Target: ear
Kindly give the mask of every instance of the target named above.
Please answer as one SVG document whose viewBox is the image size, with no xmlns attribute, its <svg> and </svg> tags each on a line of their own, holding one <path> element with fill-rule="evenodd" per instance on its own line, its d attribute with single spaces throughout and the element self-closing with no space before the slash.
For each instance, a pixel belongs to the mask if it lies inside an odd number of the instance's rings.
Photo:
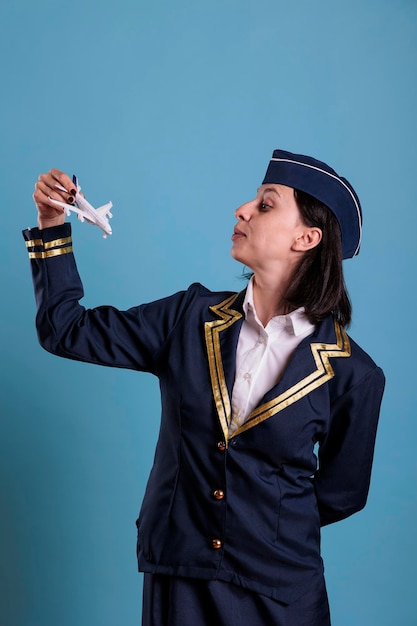
<svg viewBox="0 0 417 626">
<path fill-rule="evenodd" d="M 304 227 L 303 231 L 299 233 L 293 244 L 292 248 L 294 251 L 305 252 L 317 246 L 320 242 L 322 238 L 322 230 L 317 227 Z"/>
</svg>

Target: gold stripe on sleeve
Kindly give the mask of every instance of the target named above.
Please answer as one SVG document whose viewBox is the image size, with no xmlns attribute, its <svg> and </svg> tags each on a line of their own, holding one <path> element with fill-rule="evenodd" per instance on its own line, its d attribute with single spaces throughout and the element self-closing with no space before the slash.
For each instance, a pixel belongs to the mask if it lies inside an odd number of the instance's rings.
<svg viewBox="0 0 417 626">
<path fill-rule="evenodd" d="M 41 239 L 35 239 L 27 241 L 26 246 L 28 249 L 37 247 L 42 249 L 37 251 L 33 250 L 28 251 L 29 257 L 31 259 L 44 259 L 69 253 L 73 251 L 72 245 L 67 245 L 72 243 L 72 237 L 65 237 L 45 242 Z"/>
<path fill-rule="evenodd" d="M 45 242 L 44 245 L 45 250 L 63 245 L 65 245 L 72 242 L 72 238 L 71 237 L 68 237 L 64 238 L 53 240 L 49 242 Z"/>
<path fill-rule="evenodd" d="M 43 243 L 42 239 L 36 239 L 32 240 L 29 240 L 25 242 L 27 248 L 32 247 L 38 246 L 42 246 L 43 244 Z"/>
<path fill-rule="evenodd" d="M 35 252 L 29 252 L 29 259 L 44 259 L 65 254 L 73 252 L 73 246 L 69 246 L 64 248 L 59 248 L 52 250 L 43 251 Z"/>
</svg>

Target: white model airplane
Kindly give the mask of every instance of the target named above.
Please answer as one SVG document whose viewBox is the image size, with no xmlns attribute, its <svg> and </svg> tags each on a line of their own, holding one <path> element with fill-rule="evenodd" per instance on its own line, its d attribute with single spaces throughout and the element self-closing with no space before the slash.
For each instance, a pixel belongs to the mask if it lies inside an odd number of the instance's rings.
<svg viewBox="0 0 417 626">
<path fill-rule="evenodd" d="M 112 207 L 112 201 L 96 209 L 80 194 L 81 188 L 78 184 L 75 174 L 73 177 L 73 182 L 77 190 L 74 198 L 75 202 L 74 205 L 49 198 L 53 203 L 62 207 L 66 215 L 69 216 L 71 211 L 77 213 L 78 219 L 82 222 L 86 221 L 93 225 L 97 225 L 103 232 L 103 238 L 105 238 L 113 233 L 107 217 L 111 218 L 113 214 L 109 211 Z M 59 184 L 55 186 L 62 191 L 69 193 L 69 191 Z"/>
</svg>

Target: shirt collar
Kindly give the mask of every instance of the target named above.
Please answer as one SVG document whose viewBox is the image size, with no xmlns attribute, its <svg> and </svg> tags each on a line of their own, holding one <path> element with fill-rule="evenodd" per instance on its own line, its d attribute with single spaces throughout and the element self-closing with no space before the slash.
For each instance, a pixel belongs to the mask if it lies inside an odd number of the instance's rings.
<svg viewBox="0 0 417 626">
<path fill-rule="evenodd" d="M 271 323 L 273 325 L 278 323 L 281 327 L 285 325 L 287 332 L 291 332 L 296 336 L 311 332 L 315 329 L 315 325 L 310 322 L 306 316 L 304 307 L 301 307 L 288 314 L 276 316 L 268 323 L 267 328 Z M 252 316 L 258 324 L 262 325 L 256 313 L 253 296 L 253 275 L 248 284 L 243 304 L 243 308 L 246 319 Z"/>
</svg>

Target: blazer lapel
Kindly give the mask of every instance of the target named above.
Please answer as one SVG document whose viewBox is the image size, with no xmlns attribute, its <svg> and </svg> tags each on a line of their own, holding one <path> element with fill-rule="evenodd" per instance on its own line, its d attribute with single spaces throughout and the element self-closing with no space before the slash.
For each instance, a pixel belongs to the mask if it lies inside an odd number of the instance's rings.
<svg viewBox="0 0 417 626">
<path fill-rule="evenodd" d="M 330 358 L 349 357 L 351 352 L 349 339 L 343 327 L 335 320 L 329 318 L 321 324 L 318 332 L 303 340 L 297 348 L 280 381 L 264 397 L 261 402 L 250 414 L 245 422 L 233 433 L 233 437 L 253 427 L 296 402 L 328 381 L 335 375 Z"/>
<path fill-rule="evenodd" d="M 231 397 L 235 374 L 236 352 L 238 339 L 243 319 L 242 307 L 245 291 L 235 294 L 218 304 L 209 307 L 218 319 L 205 323 L 205 334 L 211 382 L 214 400 L 226 444 L 229 438 L 228 432 L 231 419 Z"/>
<path fill-rule="evenodd" d="M 237 343 L 243 319 L 242 308 L 245 290 L 229 297 L 220 303 L 209 308 L 218 319 L 205 323 L 205 335 L 213 396 L 226 444 L 228 440 L 268 419 L 324 384 L 334 376 L 330 358 L 350 357 L 350 342 L 345 330 L 337 321 L 330 317 L 323 322 L 316 333 L 301 342 L 279 381 L 264 397 L 260 403 L 250 414 L 245 422 L 229 437 L 229 427 L 231 420 L 231 398 L 234 381 Z"/>
</svg>

